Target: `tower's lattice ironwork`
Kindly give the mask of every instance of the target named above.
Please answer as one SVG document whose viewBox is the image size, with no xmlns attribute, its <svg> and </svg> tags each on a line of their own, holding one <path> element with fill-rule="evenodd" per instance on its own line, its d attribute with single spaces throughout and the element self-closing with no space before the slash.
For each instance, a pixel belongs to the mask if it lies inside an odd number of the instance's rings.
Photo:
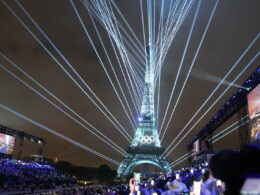
<svg viewBox="0 0 260 195">
<path fill-rule="evenodd" d="M 161 145 L 157 129 L 157 121 L 156 116 L 154 110 L 154 66 L 152 56 L 153 56 L 152 52 L 153 52 L 152 48 L 149 45 L 147 48 L 147 56 L 146 65 L 145 80 L 144 91 L 141 109 L 141 116 L 138 121 L 138 126 L 131 144 L 127 151 L 128 155 L 120 164 L 117 170 L 117 177 L 123 177 L 129 175 L 134 167 L 140 164 L 148 163 L 154 165 L 158 167 L 165 173 L 170 173 L 171 169 L 167 160 L 161 156 L 165 149 Z"/>
</svg>

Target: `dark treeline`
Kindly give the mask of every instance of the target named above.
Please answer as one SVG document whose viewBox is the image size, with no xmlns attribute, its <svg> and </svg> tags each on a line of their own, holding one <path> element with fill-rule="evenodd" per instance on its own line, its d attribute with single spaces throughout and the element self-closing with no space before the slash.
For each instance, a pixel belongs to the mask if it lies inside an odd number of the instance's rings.
<svg viewBox="0 0 260 195">
<path fill-rule="evenodd" d="M 70 163 L 66 161 L 59 161 L 56 163 L 53 162 L 53 160 L 50 164 L 58 170 L 68 173 L 68 174 L 76 176 L 79 180 L 97 180 L 102 183 L 107 183 L 113 181 L 116 175 L 116 171 L 111 169 L 109 166 L 105 165 L 101 165 L 101 166 L 97 168 L 81 166 L 77 166 Z"/>
</svg>

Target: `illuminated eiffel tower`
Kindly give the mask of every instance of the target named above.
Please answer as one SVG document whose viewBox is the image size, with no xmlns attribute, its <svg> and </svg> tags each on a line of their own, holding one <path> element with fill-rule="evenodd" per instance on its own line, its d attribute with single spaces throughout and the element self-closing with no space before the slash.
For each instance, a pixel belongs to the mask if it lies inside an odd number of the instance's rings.
<svg viewBox="0 0 260 195">
<path fill-rule="evenodd" d="M 170 173 L 171 169 L 167 160 L 161 156 L 165 149 L 161 145 L 157 129 L 157 120 L 155 116 L 154 109 L 154 73 L 152 59 L 151 60 L 153 50 L 149 45 L 147 48 L 147 56 L 145 78 L 144 91 L 141 110 L 141 116 L 139 119 L 138 126 L 133 139 L 131 145 L 127 150 L 128 155 L 120 164 L 117 170 L 117 177 L 122 177 L 127 176 L 130 174 L 134 167 L 145 163 L 152 164 L 158 167 L 165 173 Z"/>
</svg>

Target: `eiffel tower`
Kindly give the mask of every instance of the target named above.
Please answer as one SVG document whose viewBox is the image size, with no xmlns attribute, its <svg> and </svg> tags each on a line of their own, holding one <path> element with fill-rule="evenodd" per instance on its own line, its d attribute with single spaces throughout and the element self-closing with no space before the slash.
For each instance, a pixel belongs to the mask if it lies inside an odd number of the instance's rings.
<svg viewBox="0 0 260 195">
<path fill-rule="evenodd" d="M 128 155 L 120 164 L 117 170 L 117 177 L 124 177 L 130 174 L 134 167 L 145 163 L 152 164 L 158 167 L 165 173 L 170 173 L 171 169 L 167 160 L 161 156 L 165 149 L 161 145 L 157 129 L 157 120 L 154 113 L 154 76 L 152 54 L 152 47 L 147 46 L 146 50 L 147 54 L 146 67 L 145 77 L 144 92 L 142 101 L 141 112 L 141 116 L 138 121 L 138 126 L 131 144 L 127 150 Z"/>
</svg>

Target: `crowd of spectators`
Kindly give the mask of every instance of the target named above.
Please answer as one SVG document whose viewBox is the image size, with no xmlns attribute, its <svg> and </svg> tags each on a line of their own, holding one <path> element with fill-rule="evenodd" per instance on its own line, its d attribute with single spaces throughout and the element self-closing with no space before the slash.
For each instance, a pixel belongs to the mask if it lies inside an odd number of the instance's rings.
<svg viewBox="0 0 260 195">
<path fill-rule="evenodd" d="M 63 186 L 67 187 L 71 185 L 76 184 L 76 178 L 68 175 L 64 173 L 58 171 L 54 168 L 49 165 L 43 165 L 36 162 L 27 162 L 6 158 L 4 159 L 0 159 L 0 192 L 7 191 L 23 191 L 28 190 L 33 191 L 37 189 L 49 189 Z"/>
<path fill-rule="evenodd" d="M 97 185 L 79 186 L 75 188 L 68 189 L 56 190 L 54 194 L 61 195 L 71 194 L 88 195 L 98 195 L 96 194 L 105 195 L 151 195 L 184 195 L 192 193 L 196 191 L 194 188 L 194 182 L 198 182 L 200 190 L 199 194 L 204 195 L 220 195 L 224 193 L 225 187 L 223 182 L 218 182 L 218 180 L 213 177 L 210 171 L 206 168 L 187 168 L 175 173 L 164 175 L 155 175 L 154 177 L 144 178 L 140 181 L 135 181 L 135 178 L 130 179 L 129 184 L 124 184 L 112 186 L 104 185 Z"/>
<path fill-rule="evenodd" d="M 205 162 L 196 166 L 185 168 L 166 175 L 155 175 L 152 177 L 146 177 L 139 179 L 132 177 L 128 183 L 120 183 L 114 186 L 108 185 L 77 185 L 76 178 L 60 172 L 49 165 L 45 165 L 34 162 L 25 162 L 17 160 L 5 159 L 0 159 L 0 192 L 21 191 L 31 190 L 30 192 L 35 191 L 35 194 L 78 195 L 129 195 L 134 194 L 173 195 L 184 195 L 188 194 L 197 195 L 238 195 L 242 186 L 248 178 L 260 176 L 260 144 L 251 144 L 238 151 L 222 151 L 214 155 L 209 163 Z"/>
<path fill-rule="evenodd" d="M 222 195 L 225 190 L 224 183 L 217 179 L 213 177 L 211 171 L 207 168 L 198 167 L 200 168 L 186 168 L 178 172 L 166 175 L 160 175 L 156 177 L 143 181 L 138 184 L 132 179 L 129 184 L 132 194 L 138 193 L 139 194 L 157 194 L 168 195 L 195 194 L 199 190 L 200 195 Z"/>
<path fill-rule="evenodd" d="M 129 194 L 131 191 L 131 181 L 130 185 L 126 184 L 122 184 L 113 186 L 105 185 L 88 185 L 78 186 L 76 183 L 76 178 L 61 172 L 49 165 L 45 165 L 34 162 L 26 162 L 7 158 L 5 159 L 0 159 L 0 192 L 20 191 L 39 192 L 39 190 L 47 190 L 47 192 L 41 192 L 41 194 L 87 194 L 91 195 L 100 194 L 105 194 L 109 195 L 118 194 Z M 203 179 L 204 181 L 209 183 L 209 177 L 203 176 L 209 173 L 203 168 L 199 168 L 195 169 L 184 169 L 180 172 L 167 175 L 158 175 L 154 177 L 147 178 L 138 183 L 138 189 L 136 189 L 137 185 L 135 181 L 135 190 L 140 191 L 140 193 L 149 194 L 155 193 L 160 194 L 164 194 L 169 192 L 169 190 L 179 192 L 188 192 L 192 187 L 193 181 L 195 180 L 199 181 Z"/>
<path fill-rule="evenodd" d="M 129 183 L 111 186 L 112 185 L 76 185 L 76 178 L 60 173 L 54 168 L 48 165 L 43 165 L 33 162 L 25 162 L 7 159 L 0 159 L 0 192 L 17 191 L 28 191 L 32 192 L 35 191 L 34 194 L 68 195 L 98 195 L 96 194 L 105 195 L 129 195 L 135 194 L 146 195 L 150 194 L 157 195 L 184 195 L 193 194 L 195 195 L 198 190 L 200 195 L 220 195 L 225 193 L 225 183 L 213 177 L 211 170 L 209 168 L 207 163 L 196 167 L 188 168 L 184 168 L 171 174 L 163 175 L 155 175 L 154 177 L 144 178 L 136 182 L 134 178 L 130 179 Z"/>
</svg>

